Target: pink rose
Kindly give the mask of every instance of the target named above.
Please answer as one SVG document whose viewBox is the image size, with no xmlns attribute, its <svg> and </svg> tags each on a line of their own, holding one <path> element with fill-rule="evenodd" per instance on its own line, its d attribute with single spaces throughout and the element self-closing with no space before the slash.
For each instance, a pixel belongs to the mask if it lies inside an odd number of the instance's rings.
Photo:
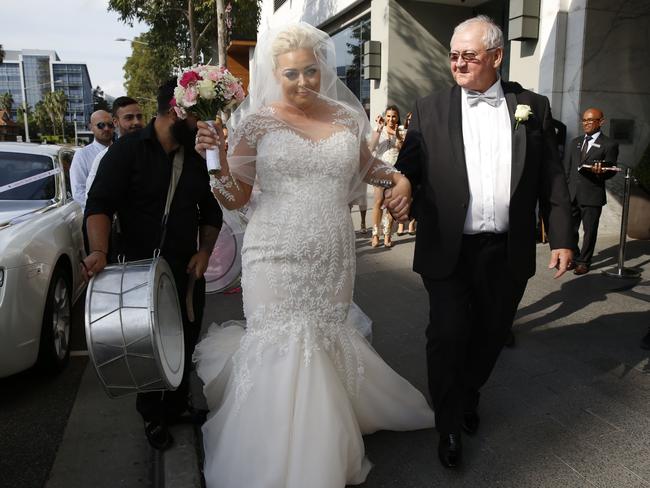
<svg viewBox="0 0 650 488">
<path fill-rule="evenodd" d="M 183 100 L 183 105 L 186 107 L 190 107 L 197 103 L 196 102 L 198 97 L 198 91 L 193 87 L 191 86 L 186 89 Z"/>
<path fill-rule="evenodd" d="M 215 70 L 212 70 L 208 72 L 208 79 L 209 79 L 214 82 L 218 82 L 221 79 L 222 75 L 219 71 Z"/>
<path fill-rule="evenodd" d="M 245 97 L 245 93 L 243 87 L 240 85 L 238 85 L 235 95 L 236 99 L 241 102 Z"/>
<path fill-rule="evenodd" d="M 184 73 L 179 83 L 183 88 L 187 88 L 190 84 L 196 83 L 197 81 L 201 80 L 201 78 L 196 72 L 192 71 L 187 71 L 189 72 Z"/>
</svg>

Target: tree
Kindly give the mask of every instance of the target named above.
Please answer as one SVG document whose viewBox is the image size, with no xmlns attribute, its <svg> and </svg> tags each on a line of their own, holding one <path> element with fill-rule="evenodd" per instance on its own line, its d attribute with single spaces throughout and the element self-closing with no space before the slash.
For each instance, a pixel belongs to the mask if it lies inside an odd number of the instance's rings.
<svg viewBox="0 0 650 488">
<path fill-rule="evenodd" d="M 227 62 L 227 37 L 228 33 L 227 28 L 227 21 L 226 17 L 227 15 L 223 0 L 215 0 L 215 8 L 217 27 L 217 54 L 218 64 L 221 66 L 226 66 Z"/>
<path fill-rule="evenodd" d="M 137 42 L 133 44 L 133 49 L 124 66 L 126 94 L 139 101 L 142 110 L 146 118 L 153 116 L 157 107 L 155 101 L 159 87 L 167 80 L 174 75 L 174 61 L 177 47 L 169 43 L 156 45 L 156 49 L 152 49 L 153 43 L 151 39 L 153 35 L 146 33 L 135 39 L 144 43 Z"/>
<path fill-rule="evenodd" d="M 0 110 L 5 110 L 9 115 L 11 118 L 11 112 L 14 104 L 14 100 L 12 94 L 7 92 L 1 95 L 0 96 Z"/>
<path fill-rule="evenodd" d="M 165 39 L 175 43 L 191 61 L 191 64 L 196 64 L 199 58 L 199 54 L 210 47 L 206 37 L 212 28 L 214 34 L 214 0 L 109 0 L 108 9 L 116 12 L 120 15 L 120 20 L 131 25 L 135 20 L 147 23 L 151 28 L 150 32 L 160 40 Z"/>
<path fill-rule="evenodd" d="M 53 132 L 56 136 L 58 126 L 61 127 L 61 134 L 64 138 L 65 129 L 64 128 L 65 115 L 67 110 L 68 102 L 67 97 L 63 91 L 55 91 L 46 93 L 43 99 L 43 106 L 52 124 Z"/>
<path fill-rule="evenodd" d="M 111 108 L 105 98 L 104 92 L 99 85 L 93 89 L 93 111 L 104 110 L 110 112 Z"/>
<path fill-rule="evenodd" d="M 34 120 L 34 124 L 30 124 L 30 128 L 36 126 L 36 130 L 33 131 L 36 133 L 52 133 L 54 132 L 49 114 L 46 108 L 43 100 L 37 102 L 34 108 L 32 120 L 29 116 L 27 121 Z"/>
<path fill-rule="evenodd" d="M 146 23 L 150 26 L 149 37 L 157 42 L 149 47 L 155 50 L 159 44 L 165 45 L 171 42 L 176 48 L 176 60 L 186 60 L 176 65 L 197 64 L 202 55 L 205 61 L 212 59 L 213 63 L 225 64 L 225 55 L 232 29 L 237 37 L 237 32 L 255 35 L 259 23 L 260 0 L 236 0 L 224 7 L 223 0 L 110 0 L 108 9 L 118 13 L 121 21 L 132 25 L 135 20 Z M 222 34 L 218 43 L 217 36 L 219 29 L 215 19 L 220 19 Z M 222 6 L 219 12 L 224 15 L 217 15 L 217 1 L 220 1 Z M 228 14 L 231 9 L 234 16 L 230 20 Z"/>
<path fill-rule="evenodd" d="M 5 54 L 4 48 L 3 50 L 3 45 L 0 44 L 0 62 L 1 64 L 4 60 Z"/>
</svg>

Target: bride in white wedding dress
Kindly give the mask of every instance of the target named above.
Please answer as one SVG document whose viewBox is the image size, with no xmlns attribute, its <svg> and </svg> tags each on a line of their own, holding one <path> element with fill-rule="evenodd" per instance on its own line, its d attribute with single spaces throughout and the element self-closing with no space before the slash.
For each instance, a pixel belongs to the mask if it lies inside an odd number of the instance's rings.
<svg viewBox="0 0 650 488">
<path fill-rule="evenodd" d="M 242 256 L 242 282 L 245 324 L 213 324 L 196 349 L 195 359 L 211 413 L 203 427 L 205 458 L 204 475 L 208 488 L 337 488 L 364 482 L 371 466 L 365 456 L 362 435 L 385 429 L 402 431 L 434 427 L 434 415 L 422 394 L 395 372 L 376 353 L 354 325 L 354 318 L 362 314 L 352 303 L 355 268 L 355 239 L 348 204 L 362 181 L 391 188 L 404 209 L 411 196 L 409 182 L 393 168 L 371 157 L 367 147 L 368 119 L 357 99 L 337 80 L 333 44 L 327 35 L 303 22 L 282 28 L 258 43 L 255 61 L 255 83 L 247 100 L 232 117 L 228 154 L 221 150 L 222 174 L 213 183 L 215 195 L 226 208 L 232 209 L 250 203 L 252 213 L 244 237 Z M 224 146 L 220 129 L 216 136 L 201 122 L 196 147 L 200 152 L 215 145 Z"/>
</svg>

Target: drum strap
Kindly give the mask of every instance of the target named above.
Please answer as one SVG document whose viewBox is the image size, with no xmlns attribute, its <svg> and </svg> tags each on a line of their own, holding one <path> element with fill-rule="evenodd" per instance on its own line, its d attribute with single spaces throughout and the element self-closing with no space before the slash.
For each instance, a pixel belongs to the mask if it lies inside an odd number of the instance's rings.
<svg viewBox="0 0 650 488">
<path fill-rule="evenodd" d="M 184 159 L 184 148 L 182 145 L 176 152 L 173 159 L 172 173 L 168 189 L 164 213 L 162 221 L 162 233 L 161 240 L 158 250 L 162 250 L 166 236 L 167 222 L 170 209 L 174 194 L 183 169 Z"/>
</svg>

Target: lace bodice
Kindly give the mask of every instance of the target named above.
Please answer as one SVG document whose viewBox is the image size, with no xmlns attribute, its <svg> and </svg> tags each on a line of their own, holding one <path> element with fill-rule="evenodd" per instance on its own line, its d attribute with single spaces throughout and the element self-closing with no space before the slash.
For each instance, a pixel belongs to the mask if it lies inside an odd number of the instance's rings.
<svg viewBox="0 0 650 488">
<path fill-rule="evenodd" d="M 346 329 L 345 323 L 352 297 L 355 268 L 354 235 L 347 202 L 350 185 L 358 171 L 359 150 L 356 135 L 346 129 L 337 130 L 318 141 L 309 140 L 281 125 L 274 128 L 267 127 L 256 142 L 257 155 L 256 166 L 258 188 L 252 202 L 254 210 L 245 234 L 242 255 L 242 283 L 248 332 L 235 359 L 235 373 L 238 377 L 238 396 L 241 402 L 251 384 L 246 381 L 249 365 L 244 358 L 254 356 L 261 362 L 262 349 L 271 344 L 286 346 L 297 341 L 301 344 L 306 364 L 316 349 L 327 349 L 350 390 L 354 390 L 363 368 L 348 336 L 356 332 Z M 249 347 L 255 347 L 260 353 L 250 355 Z"/>
</svg>

